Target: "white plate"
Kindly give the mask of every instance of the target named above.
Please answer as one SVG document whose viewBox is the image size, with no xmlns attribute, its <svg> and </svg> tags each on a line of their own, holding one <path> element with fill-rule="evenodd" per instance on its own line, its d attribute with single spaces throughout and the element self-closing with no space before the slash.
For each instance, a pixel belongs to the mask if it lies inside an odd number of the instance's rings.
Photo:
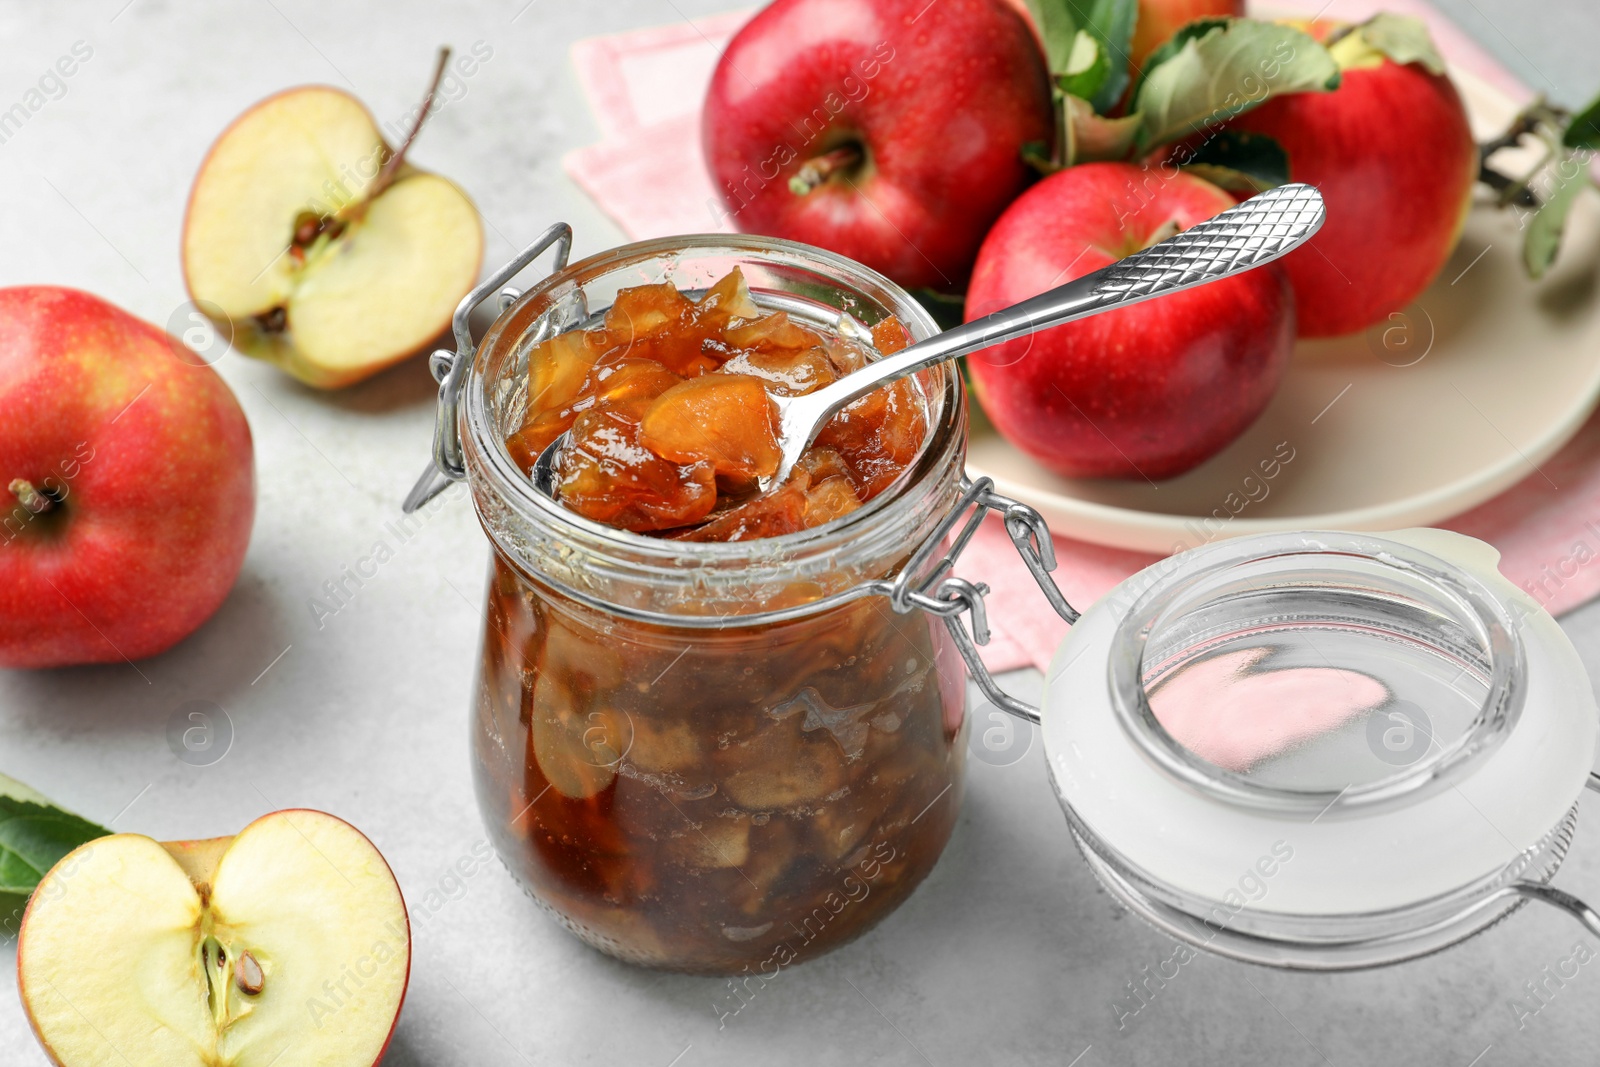
<svg viewBox="0 0 1600 1067">
<path fill-rule="evenodd" d="M 1406 311 L 1358 336 L 1298 344 L 1280 390 L 1258 421 L 1227 449 L 1185 475 L 1159 483 L 1061 478 L 1042 468 L 989 429 L 973 433 L 967 464 L 971 475 L 993 477 L 1000 492 L 1036 507 L 1059 534 L 1118 547 L 1165 553 L 1226 536 L 1307 528 L 1378 530 L 1430 525 L 1467 510 L 1531 475 L 1581 427 L 1600 397 L 1600 203 L 1591 188 L 1575 203 L 1558 265 L 1540 282 L 1527 280 L 1520 261 L 1521 235 L 1517 213 L 1479 205 L 1470 214 L 1461 242 L 1435 283 Z M 1517 109 L 1512 99 L 1467 72 L 1453 71 L 1480 140 L 1505 128 Z M 1373 255 L 1382 255 L 1382 236 L 1374 234 Z"/>
</svg>

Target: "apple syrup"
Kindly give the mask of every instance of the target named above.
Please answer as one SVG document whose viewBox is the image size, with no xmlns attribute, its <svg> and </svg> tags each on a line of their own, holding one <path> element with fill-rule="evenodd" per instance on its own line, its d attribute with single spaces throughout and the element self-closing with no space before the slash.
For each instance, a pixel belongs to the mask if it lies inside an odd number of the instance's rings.
<svg viewBox="0 0 1600 1067">
<path fill-rule="evenodd" d="M 691 972 L 770 975 L 858 936 L 901 903 L 933 868 L 955 824 L 963 786 L 965 669 L 943 625 L 923 614 L 897 615 L 878 598 L 861 599 L 789 621 L 708 629 L 652 625 L 594 609 L 548 587 L 496 553 L 474 725 L 478 796 L 500 856 L 533 897 L 583 940 L 626 961 Z M 846 515 L 888 488 L 916 460 L 927 435 L 926 409 L 909 380 L 861 398 L 829 422 L 786 482 L 763 493 L 758 482 L 776 470 L 775 420 L 766 393 L 808 393 L 863 365 L 871 353 L 855 340 L 758 308 L 736 269 L 694 301 L 668 283 L 621 290 L 600 326 L 547 339 L 530 352 L 527 409 L 506 445 L 525 472 L 560 433 L 573 431 L 558 477 L 562 503 L 593 521 L 664 538 L 743 541 L 797 532 Z M 900 321 L 888 317 L 872 331 L 873 348 L 893 352 L 910 341 Z M 762 611 L 816 599 L 815 585 L 800 582 L 762 604 Z"/>
<path fill-rule="evenodd" d="M 699 973 L 765 973 L 826 951 L 863 933 L 904 900 L 933 867 L 954 826 L 963 790 L 964 665 L 943 627 L 927 615 L 899 616 L 870 598 L 788 622 L 712 630 L 673 629 L 619 620 L 544 589 L 497 556 L 491 583 L 475 724 L 478 799 L 500 856 L 531 895 L 581 939 L 629 962 Z"/>
<path fill-rule="evenodd" d="M 536 345 L 530 355 L 524 424 L 506 441 L 509 452 L 526 473 L 543 450 L 563 433 L 572 431 L 557 466 L 557 496 L 566 508 L 595 521 L 625 530 L 695 541 L 734 541 L 792 533 L 841 518 L 884 490 L 915 460 L 927 435 L 926 417 L 912 382 L 903 379 L 857 400 L 829 420 L 786 482 L 763 493 L 759 484 L 779 467 L 776 412 L 767 396 L 807 394 L 866 364 L 868 352 L 858 341 L 794 321 L 783 311 L 762 313 L 737 267 L 693 301 L 669 282 L 623 289 L 596 328 L 565 333 Z M 873 347 L 885 354 L 903 349 L 909 340 L 902 323 L 890 316 L 871 329 Z"/>
</svg>

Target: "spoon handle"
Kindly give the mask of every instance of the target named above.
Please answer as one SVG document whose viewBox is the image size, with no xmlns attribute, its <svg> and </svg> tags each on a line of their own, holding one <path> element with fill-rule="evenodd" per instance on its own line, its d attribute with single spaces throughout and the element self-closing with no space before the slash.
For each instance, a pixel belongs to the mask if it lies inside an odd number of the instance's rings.
<svg viewBox="0 0 1600 1067">
<path fill-rule="evenodd" d="M 818 426 L 840 408 L 884 384 L 942 362 L 1047 328 L 1228 277 L 1278 259 L 1303 243 L 1319 229 L 1326 215 L 1319 191 L 1307 184 L 1289 184 L 1263 192 L 1220 214 L 1115 263 L 1032 298 L 934 336 L 875 362 L 805 397 L 808 416 L 820 410 Z"/>
</svg>

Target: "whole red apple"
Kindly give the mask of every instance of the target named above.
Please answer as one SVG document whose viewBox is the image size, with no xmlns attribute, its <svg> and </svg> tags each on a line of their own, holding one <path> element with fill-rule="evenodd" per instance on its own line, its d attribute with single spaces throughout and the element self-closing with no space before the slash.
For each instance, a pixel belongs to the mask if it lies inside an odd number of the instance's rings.
<svg viewBox="0 0 1600 1067">
<path fill-rule="evenodd" d="M 167 334 L 90 294 L 66 288 L 30 286 L 0 289 L 0 508 L 0 666 L 29 668 L 138 659 L 163 651 L 190 633 L 215 611 L 235 581 L 248 543 L 254 508 L 252 440 L 244 415 L 229 388 L 209 366 L 181 360 Z"/>
<path fill-rule="evenodd" d="M 1029 141 L 1049 144 L 1052 134 L 1051 100 L 1043 60 L 1028 24 L 1002 0 L 777 0 L 753 18 L 729 44 L 713 75 L 703 115 L 703 142 L 708 166 L 725 203 L 718 216 L 729 217 L 739 229 L 815 244 L 862 262 L 908 287 L 959 288 L 989 225 L 1030 180 L 1020 149 Z"/>
<path fill-rule="evenodd" d="M 1245 0 L 1140 0 L 1130 50 L 1131 63 L 1136 70 L 1142 69 L 1144 62 L 1155 49 L 1168 40 L 1183 26 L 1197 19 L 1219 17 L 1239 17 L 1245 14 Z"/>
<path fill-rule="evenodd" d="M 1167 478 L 1189 470 L 1227 445 L 1254 421 L 1272 397 L 1293 346 L 1295 304 L 1283 273 L 1273 265 L 1047 330 L 980 352 L 968 360 L 979 400 L 994 425 L 1008 440 L 1045 466 L 1068 477 Z M 1092 272 L 1231 207 L 1234 198 L 1197 176 L 1121 163 L 1087 163 L 1058 172 L 1027 191 L 1000 218 L 979 252 L 965 309 L 969 321 Z"/>
<path fill-rule="evenodd" d="M 1306 247 L 1289 254 L 1282 262 L 1296 291 L 1301 336 L 1334 336 L 1361 330 L 1412 302 L 1436 276 L 1454 248 L 1468 212 L 1478 165 L 1478 154 L 1461 99 L 1448 76 L 1433 74 L 1419 64 L 1398 64 L 1365 46 L 1358 33 L 1340 38 L 1330 49 L 1343 72 L 1340 86 L 1332 92 L 1278 96 L 1230 123 L 1235 128 L 1269 134 L 1287 153 L 1290 181 L 1314 184 L 1324 196 L 1328 221 Z M 1332 28 L 1322 23 L 1311 27 L 1312 35 L 1325 38 Z"/>
</svg>

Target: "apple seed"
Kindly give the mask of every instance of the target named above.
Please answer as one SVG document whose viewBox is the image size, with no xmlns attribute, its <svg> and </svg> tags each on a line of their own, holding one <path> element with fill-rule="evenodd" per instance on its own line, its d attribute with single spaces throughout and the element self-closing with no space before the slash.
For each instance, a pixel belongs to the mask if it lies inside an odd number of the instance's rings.
<svg viewBox="0 0 1600 1067">
<path fill-rule="evenodd" d="M 256 996 L 261 992 L 264 985 L 264 974 L 259 963 L 250 952 L 246 951 L 239 956 L 236 962 L 235 978 L 238 987 L 245 995 Z"/>
</svg>

